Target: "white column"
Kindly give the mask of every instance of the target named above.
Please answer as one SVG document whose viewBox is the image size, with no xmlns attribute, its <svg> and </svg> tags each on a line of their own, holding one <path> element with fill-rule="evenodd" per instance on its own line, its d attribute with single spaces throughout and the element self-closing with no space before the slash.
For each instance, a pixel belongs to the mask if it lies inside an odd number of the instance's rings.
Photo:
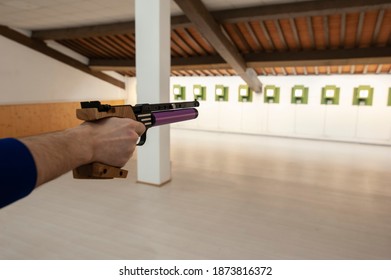
<svg viewBox="0 0 391 280">
<path fill-rule="evenodd" d="M 137 99 L 139 104 L 144 103 L 156 103 L 169 102 L 170 54 L 170 0 L 136 0 L 135 4 L 136 44 L 136 67 L 137 89 Z M 170 134 L 169 125 L 160 127 L 154 127 L 148 130 L 146 143 L 142 146 L 138 148 L 138 181 L 141 182 L 156 185 L 161 185 L 171 180 L 170 151 Z"/>
</svg>

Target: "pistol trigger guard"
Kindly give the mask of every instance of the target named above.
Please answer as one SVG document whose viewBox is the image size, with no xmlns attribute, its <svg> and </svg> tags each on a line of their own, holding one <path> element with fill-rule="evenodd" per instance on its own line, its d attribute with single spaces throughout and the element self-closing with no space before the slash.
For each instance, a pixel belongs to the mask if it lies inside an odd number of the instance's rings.
<svg viewBox="0 0 391 280">
<path fill-rule="evenodd" d="M 146 132 L 143 134 L 142 134 L 140 138 L 138 144 L 137 142 L 137 146 L 142 146 L 146 141 Z"/>
</svg>

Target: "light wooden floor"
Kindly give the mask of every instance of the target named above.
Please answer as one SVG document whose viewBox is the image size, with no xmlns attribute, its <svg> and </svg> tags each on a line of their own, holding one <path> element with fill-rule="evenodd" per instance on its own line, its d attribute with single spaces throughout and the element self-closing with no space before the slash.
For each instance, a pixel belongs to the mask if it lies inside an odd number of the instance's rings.
<svg viewBox="0 0 391 280">
<path fill-rule="evenodd" d="M 94 181 L 73 180 L 69 173 L 41 188 L 28 198 L 0 211 L 0 259 L 391 259 L 391 156 L 390 147 L 376 146 L 214 133 L 172 129 L 172 167 L 173 181 L 161 188 L 154 187 L 135 183 L 135 160 L 129 161 L 130 178 L 126 180 Z"/>
</svg>

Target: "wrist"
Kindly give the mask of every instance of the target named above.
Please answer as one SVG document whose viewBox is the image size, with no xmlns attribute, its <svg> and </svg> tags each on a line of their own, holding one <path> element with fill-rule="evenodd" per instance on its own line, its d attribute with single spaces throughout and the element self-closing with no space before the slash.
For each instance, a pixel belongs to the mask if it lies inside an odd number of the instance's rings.
<svg viewBox="0 0 391 280">
<path fill-rule="evenodd" d="M 83 124 L 76 127 L 65 130 L 66 138 L 68 142 L 71 145 L 70 150 L 74 152 L 72 154 L 76 157 L 75 159 L 78 165 L 83 165 L 92 162 L 93 158 L 93 148 L 94 144 L 91 135 L 91 127 Z"/>
</svg>

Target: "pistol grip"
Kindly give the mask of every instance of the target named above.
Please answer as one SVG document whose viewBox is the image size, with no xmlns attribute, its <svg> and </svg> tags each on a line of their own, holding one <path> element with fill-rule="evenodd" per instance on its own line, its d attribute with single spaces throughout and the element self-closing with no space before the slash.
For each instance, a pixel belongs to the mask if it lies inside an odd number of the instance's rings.
<svg viewBox="0 0 391 280">
<path fill-rule="evenodd" d="M 73 171 L 73 177 L 77 179 L 105 179 L 122 178 L 126 178 L 127 176 L 128 171 L 120 168 L 100 163 L 96 162 L 88 164 L 75 168 Z"/>
</svg>

